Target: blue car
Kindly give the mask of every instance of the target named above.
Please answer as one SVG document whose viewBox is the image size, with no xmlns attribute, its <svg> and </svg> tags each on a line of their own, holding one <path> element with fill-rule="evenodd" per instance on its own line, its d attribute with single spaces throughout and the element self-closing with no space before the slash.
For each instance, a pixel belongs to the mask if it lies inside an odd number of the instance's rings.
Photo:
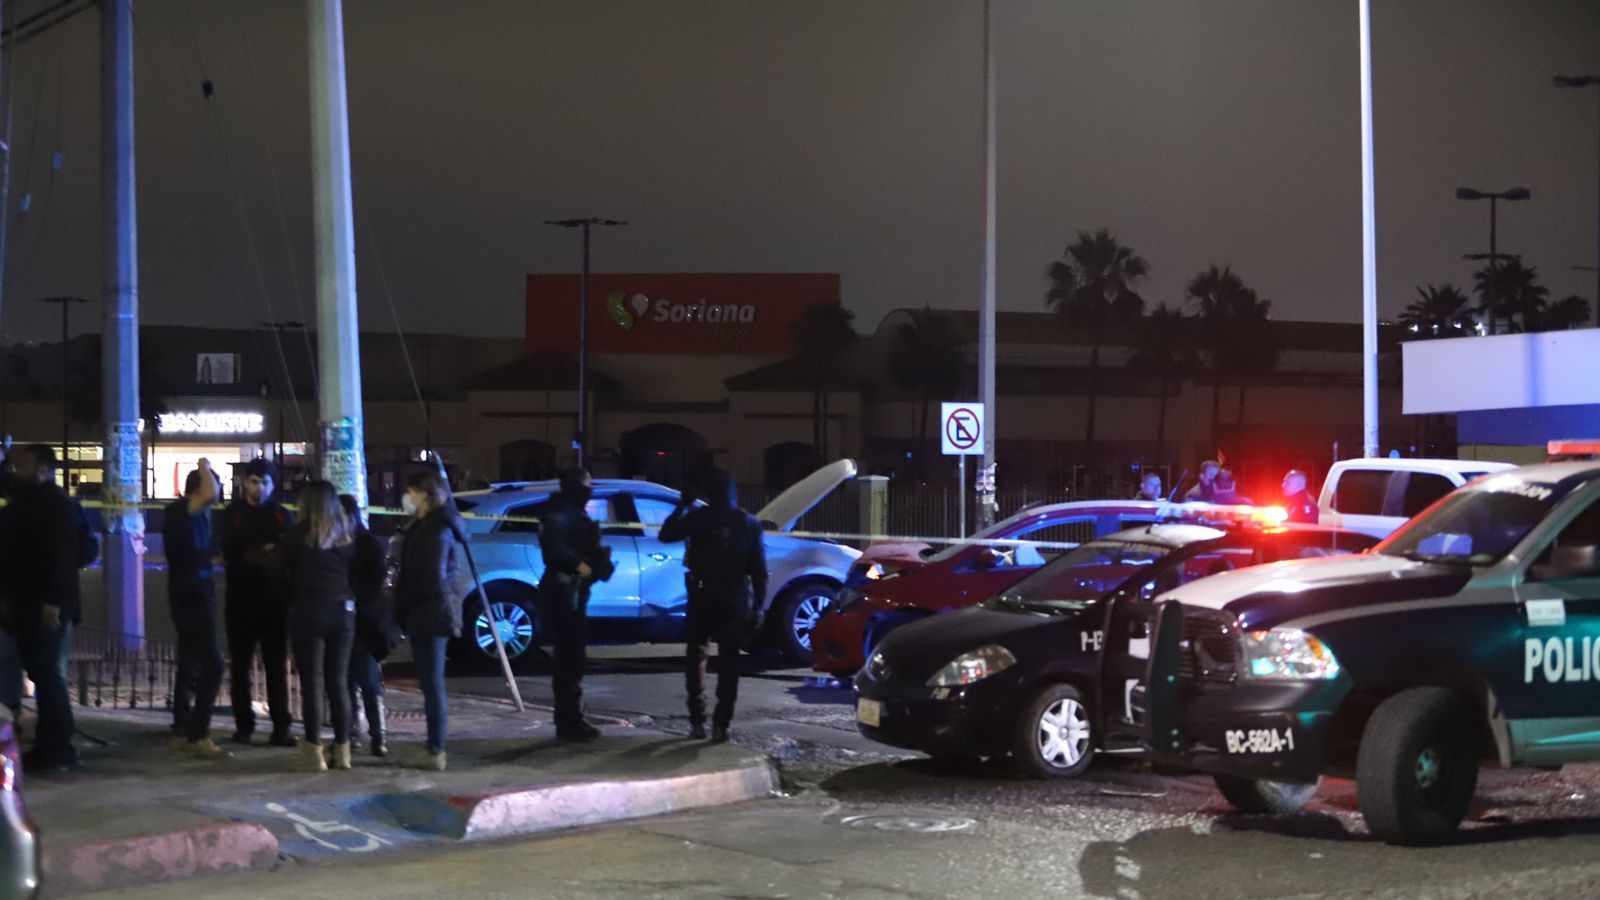
<svg viewBox="0 0 1600 900">
<path fill-rule="evenodd" d="M 592 641 L 683 641 L 686 594 L 683 543 L 661 543 L 658 529 L 679 502 L 679 492 L 665 486 L 634 480 L 596 480 L 588 514 L 601 525 L 603 544 L 612 551 L 617 570 L 609 581 L 594 585 L 588 611 Z M 833 603 L 859 551 L 836 543 L 788 536 L 798 519 L 857 471 L 853 461 L 843 460 L 824 467 L 785 492 L 755 515 L 767 526 L 766 549 L 770 575 L 768 595 L 760 599 L 765 624 L 761 639 L 798 664 L 809 661 L 811 630 L 826 607 Z M 456 496 L 471 535 L 472 550 L 508 656 L 515 664 L 541 640 L 535 592 L 543 571 L 538 518 L 558 488 L 556 481 L 507 484 Z M 490 662 L 495 657 L 494 635 L 476 592 L 467 601 L 465 633 L 452 658 Z"/>
</svg>

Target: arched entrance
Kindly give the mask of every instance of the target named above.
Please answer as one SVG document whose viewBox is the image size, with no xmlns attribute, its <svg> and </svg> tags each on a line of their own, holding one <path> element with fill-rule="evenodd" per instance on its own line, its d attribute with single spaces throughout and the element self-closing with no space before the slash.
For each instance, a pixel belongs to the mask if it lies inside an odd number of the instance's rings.
<svg viewBox="0 0 1600 900">
<path fill-rule="evenodd" d="M 782 490 L 792 485 L 822 466 L 820 455 L 812 444 L 799 442 L 786 442 L 769 446 L 763 453 L 764 486 L 769 490 Z"/>
<path fill-rule="evenodd" d="M 669 423 L 656 423 L 640 427 L 624 435 L 620 443 L 622 476 L 626 478 L 640 478 L 680 489 L 712 468 L 712 457 L 705 438 L 687 427 Z"/>
<path fill-rule="evenodd" d="M 554 478 L 556 474 L 556 453 L 554 447 L 544 442 L 533 440 L 517 440 L 502 445 L 499 452 L 499 481 L 505 482 L 522 481 L 538 481 Z"/>
</svg>

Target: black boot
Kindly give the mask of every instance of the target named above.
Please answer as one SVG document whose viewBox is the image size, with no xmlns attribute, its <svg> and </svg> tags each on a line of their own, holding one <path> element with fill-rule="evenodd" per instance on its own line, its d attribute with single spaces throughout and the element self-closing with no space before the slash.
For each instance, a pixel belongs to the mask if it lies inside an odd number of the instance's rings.
<svg viewBox="0 0 1600 900">
<path fill-rule="evenodd" d="M 694 722 L 690 724 L 689 738 L 695 740 L 703 740 L 708 736 L 703 722 Z"/>
<path fill-rule="evenodd" d="M 385 736 L 386 730 L 386 708 L 384 698 L 379 696 L 369 698 L 366 702 L 371 755 L 382 759 L 387 756 L 387 752 Z"/>
</svg>

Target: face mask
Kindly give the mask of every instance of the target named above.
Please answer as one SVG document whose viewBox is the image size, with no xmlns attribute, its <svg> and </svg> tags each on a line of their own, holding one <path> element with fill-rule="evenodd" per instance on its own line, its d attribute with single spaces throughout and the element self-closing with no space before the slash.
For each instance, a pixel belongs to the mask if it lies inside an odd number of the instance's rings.
<svg viewBox="0 0 1600 900">
<path fill-rule="evenodd" d="M 408 493 L 402 496 L 402 508 L 406 514 L 414 516 L 418 513 L 418 505 L 414 495 Z"/>
</svg>

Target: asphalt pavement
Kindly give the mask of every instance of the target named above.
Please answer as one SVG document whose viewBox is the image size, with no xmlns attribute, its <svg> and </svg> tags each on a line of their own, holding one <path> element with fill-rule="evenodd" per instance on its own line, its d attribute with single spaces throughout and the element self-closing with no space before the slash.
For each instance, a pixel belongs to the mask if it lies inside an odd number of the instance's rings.
<svg viewBox="0 0 1600 900">
<path fill-rule="evenodd" d="M 1570 766 L 1560 772 L 1486 772 L 1471 819 L 1455 845 L 1425 850 L 1384 846 L 1365 835 L 1350 782 L 1328 781 L 1305 814 L 1281 817 L 1243 816 L 1232 812 L 1205 777 L 1155 771 L 1133 759 L 1102 759 L 1081 779 L 1047 782 L 1021 779 L 1004 760 L 951 766 L 867 742 L 854 730 L 852 693 L 802 669 L 765 667 L 749 659 L 734 741 L 775 757 L 783 789 L 775 798 L 532 838 L 444 847 L 425 843 L 358 858 L 308 856 L 285 861 L 275 869 L 190 881 L 183 890 L 196 896 L 257 899 L 319 895 L 345 898 L 522 897 L 559 898 L 872 898 L 1101 897 L 1131 900 L 1293 897 L 1600 897 L 1600 766 Z M 685 732 L 679 646 L 596 647 L 586 695 L 593 713 L 646 730 Z M 452 692 L 502 697 L 505 687 L 492 677 L 457 677 Z M 530 702 L 548 701 L 548 679 L 533 674 L 518 681 Z M 172 887 L 131 890 L 126 897 L 169 897 Z"/>
</svg>

